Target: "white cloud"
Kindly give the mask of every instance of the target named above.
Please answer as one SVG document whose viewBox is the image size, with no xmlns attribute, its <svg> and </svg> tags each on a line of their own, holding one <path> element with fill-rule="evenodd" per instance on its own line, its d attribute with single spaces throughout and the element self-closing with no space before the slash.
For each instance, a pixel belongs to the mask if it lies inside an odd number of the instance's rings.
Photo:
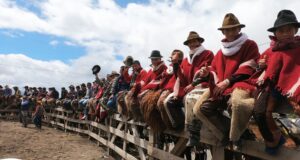
<svg viewBox="0 0 300 160">
<path fill-rule="evenodd" d="M 49 42 L 50 45 L 55 46 L 59 44 L 60 43 L 56 40 L 53 40 Z"/>
<path fill-rule="evenodd" d="M 294 0 L 290 0 L 289 2 L 277 0 L 255 0 L 251 1 L 245 0 L 236 1 L 232 0 L 223 1 L 217 0 L 177 0 L 173 1 L 169 0 L 151 0 L 149 4 L 139 4 L 131 3 L 125 8 L 120 7 L 113 0 L 101 0 L 97 1 L 91 0 L 59 0 L 35 1 L 35 6 L 39 7 L 41 11 L 40 16 L 24 8 L 9 0 L 2 0 L 0 3 L 0 28 L 16 29 L 33 32 L 38 32 L 46 34 L 65 37 L 70 40 L 63 42 L 67 45 L 79 45 L 85 47 L 87 52 L 84 56 L 72 60 L 63 67 L 60 65 L 53 65 L 57 68 L 55 84 L 60 83 L 74 82 L 92 80 L 92 75 L 90 75 L 90 69 L 95 64 L 100 64 L 103 69 L 103 76 L 113 69 L 117 71 L 122 62 L 115 60 L 115 55 L 121 55 L 124 57 L 131 55 L 135 58 L 141 61 L 144 66 L 148 66 L 150 62 L 147 57 L 153 49 L 157 49 L 161 51 L 164 57 L 168 57 L 168 54 L 175 48 L 180 49 L 187 53 L 187 48 L 182 44 L 191 30 L 196 31 L 205 38 L 204 46 L 216 53 L 220 46 L 220 41 L 222 37 L 222 33 L 216 29 L 221 26 L 224 15 L 229 12 L 236 14 L 242 24 L 246 24 L 246 28 L 242 31 L 247 33 L 250 38 L 256 41 L 262 52 L 269 44 L 267 28 L 272 26 L 278 12 L 282 9 L 292 9 L 300 19 L 300 10 L 296 7 L 300 5 L 300 1 Z M 53 75 L 44 74 L 44 70 L 38 70 L 39 65 L 35 65 L 38 73 L 53 80 Z M 21 84 L 32 81 L 26 77 L 20 80 L 11 82 L 17 84 Z M 5 79 L 13 79 L 14 75 L 11 75 L 4 78 L 4 82 L 9 82 Z M 60 67 L 65 68 L 70 74 L 61 71 Z M 11 62 L 18 59 L 12 55 Z M 14 68 L 14 62 L 9 65 Z M 29 61 L 35 62 L 37 60 L 30 59 Z M 72 77 L 69 80 L 65 75 Z M 41 63 L 46 63 L 54 63 L 42 61 Z M 33 81 L 37 83 L 41 81 Z"/>
<path fill-rule="evenodd" d="M 72 42 L 68 41 L 64 41 L 64 44 L 68 46 L 76 46 L 76 44 Z"/>
<path fill-rule="evenodd" d="M 11 38 L 16 38 L 25 36 L 22 34 L 22 33 L 10 31 L 3 31 L 2 34 Z"/>
</svg>

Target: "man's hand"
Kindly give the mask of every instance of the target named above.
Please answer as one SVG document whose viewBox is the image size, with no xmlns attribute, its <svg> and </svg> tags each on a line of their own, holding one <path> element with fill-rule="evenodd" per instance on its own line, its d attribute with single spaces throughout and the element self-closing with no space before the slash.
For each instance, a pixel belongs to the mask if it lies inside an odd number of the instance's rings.
<svg viewBox="0 0 300 160">
<path fill-rule="evenodd" d="M 225 79 L 225 80 L 217 84 L 215 88 L 214 87 L 214 92 L 213 92 L 215 96 L 217 96 L 221 95 L 224 91 L 230 84 L 229 80 L 227 79 Z"/>
<path fill-rule="evenodd" d="M 260 69 L 265 69 L 267 67 L 267 63 L 265 62 L 267 62 L 267 58 L 265 54 L 263 57 L 264 58 L 259 59 L 258 64 Z"/>
<path fill-rule="evenodd" d="M 209 73 L 209 69 L 207 65 L 207 62 L 203 68 L 202 66 L 199 72 L 199 76 L 202 77 L 207 77 Z"/>
<path fill-rule="evenodd" d="M 191 84 L 189 85 L 184 88 L 184 92 L 187 93 L 194 89 L 194 86 Z"/>
</svg>

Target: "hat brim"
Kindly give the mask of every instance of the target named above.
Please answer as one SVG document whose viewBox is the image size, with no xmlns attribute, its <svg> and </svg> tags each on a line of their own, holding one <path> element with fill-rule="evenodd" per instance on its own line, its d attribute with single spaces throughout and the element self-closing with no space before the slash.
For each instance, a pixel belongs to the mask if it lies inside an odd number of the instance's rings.
<svg viewBox="0 0 300 160">
<path fill-rule="evenodd" d="M 147 57 L 150 59 L 163 58 L 163 56 L 159 56 L 161 57 Z"/>
<path fill-rule="evenodd" d="M 112 74 L 109 76 L 119 76 L 121 74 Z"/>
<path fill-rule="evenodd" d="M 182 44 L 187 45 L 188 45 L 188 43 L 192 40 L 197 39 L 201 42 L 199 43 L 202 43 L 204 42 L 204 38 L 200 38 L 202 37 L 198 38 L 200 37 L 196 38 L 195 38 L 187 40 Z"/>
<path fill-rule="evenodd" d="M 285 23 L 275 26 L 271 28 L 267 29 L 267 31 L 271 32 L 275 32 L 278 28 L 283 26 L 286 25 L 292 24 L 299 28 L 300 28 L 300 23 L 298 22 L 289 22 Z"/>
<path fill-rule="evenodd" d="M 229 25 L 218 28 L 218 30 L 221 30 L 233 28 L 238 27 L 243 28 L 246 26 L 243 24 L 238 24 L 234 25 Z"/>
</svg>

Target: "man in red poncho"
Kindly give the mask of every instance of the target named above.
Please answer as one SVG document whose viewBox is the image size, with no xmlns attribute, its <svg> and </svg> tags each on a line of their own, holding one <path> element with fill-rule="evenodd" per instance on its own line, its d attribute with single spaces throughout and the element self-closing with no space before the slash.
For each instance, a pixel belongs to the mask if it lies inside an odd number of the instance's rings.
<svg viewBox="0 0 300 160">
<path fill-rule="evenodd" d="M 180 99 L 186 101 L 186 95 L 189 93 L 195 94 L 201 88 L 206 88 L 207 84 L 204 80 L 200 81 L 196 77 L 202 67 L 210 65 L 212 61 L 214 56 L 211 51 L 206 49 L 202 44 L 204 42 L 204 38 L 200 37 L 197 32 L 191 31 L 188 36 L 186 40 L 183 44 L 189 47 L 190 51 L 188 56 L 182 60 L 180 67 L 177 71 L 178 78 L 174 87 L 175 95 Z M 193 106 L 188 106 L 185 102 L 185 115 L 188 117 L 185 117 L 187 125 L 188 131 L 190 131 L 190 139 L 186 146 L 196 146 L 199 142 L 200 124 L 199 120 L 194 119 L 192 114 L 189 113 L 192 112 L 192 108 L 188 108 Z M 176 66 L 176 62 L 173 62 L 175 66 Z"/>
<path fill-rule="evenodd" d="M 249 39 L 245 33 L 240 33 L 241 29 L 246 26 L 240 23 L 233 13 L 229 13 L 225 15 L 222 27 L 220 29 L 225 37 L 222 41 L 222 46 L 213 59 L 210 69 L 207 67 L 203 67 L 200 71 L 200 76 L 209 79 L 209 92 L 207 99 L 200 103 L 197 103 L 193 110 L 196 115 L 212 132 L 217 138 L 225 144 L 228 140 L 231 120 L 222 112 L 228 108 L 228 103 L 235 84 L 236 84 L 249 78 L 254 73 L 256 65 L 256 61 L 259 57 L 259 54 L 257 44 L 253 41 Z M 202 97 L 197 101 L 202 101 Z"/>
<path fill-rule="evenodd" d="M 150 57 L 149 57 L 151 60 L 151 67 L 152 67 L 148 72 L 144 79 L 140 81 L 140 83 L 142 87 L 142 92 L 151 89 L 158 89 L 162 78 L 163 78 L 163 74 L 167 67 L 163 61 L 162 60 L 161 61 L 162 57 L 159 50 L 153 50 Z"/>
<path fill-rule="evenodd" d="M 300 74 L 300 61 L 299 57 L 300 47 L 300 40 L 299 36 L 295 36 L 300 25 L 294 13 L 289 10 L 283 10 L 278 13 L 277 18 L 272 28 L 267 30 L 275 34 L 275 43 L 272 49 L 272 56 L 268 65 L 264 78 L 258 82 L 262 89 L 262 90 L 257 98 L 254 110 L 254 116 L 258 124 L 261 133 L 266 143 L 265 151 L 272 155 L 276 154 L 278 150 L 285 142 L 285 138 L 283 137 L 272 116 L 272 112 L 280 105 L 287 103 L 289 98 L 297 111 L 300 101 L 299 96 Z"/>
</svg>

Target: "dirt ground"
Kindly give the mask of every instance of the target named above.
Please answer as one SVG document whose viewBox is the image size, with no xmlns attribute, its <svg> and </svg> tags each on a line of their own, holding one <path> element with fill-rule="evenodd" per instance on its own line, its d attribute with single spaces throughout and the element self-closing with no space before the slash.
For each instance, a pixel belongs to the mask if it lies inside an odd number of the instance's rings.
<svg viewBox="0 0 300 160">
<path fill-rule="evenodd" d="M 5 158 L 17 158 L 27 160 L 35 160 L 39 159 L 47 160 L 49 159 L 54 160 L 58 160 L 62 159 L 67 160 L 100 160 L 104 159 L 107 160 L 112 159 L 107 157 L 103 148 L 99 147 L 94 143 L 90 141 L 86 137 L 82 137 L 79 135 L 71 133 L 66 133 L 62 131 L 51 128 L 45 127 L 43 126 L 42 130 L 36 129 L 33 124 L 29 124 L 28 128 L 23 128 L 20 123 L 16 122 L 9 122 L 0 120 L 0 159 Z"/>
</svg>

